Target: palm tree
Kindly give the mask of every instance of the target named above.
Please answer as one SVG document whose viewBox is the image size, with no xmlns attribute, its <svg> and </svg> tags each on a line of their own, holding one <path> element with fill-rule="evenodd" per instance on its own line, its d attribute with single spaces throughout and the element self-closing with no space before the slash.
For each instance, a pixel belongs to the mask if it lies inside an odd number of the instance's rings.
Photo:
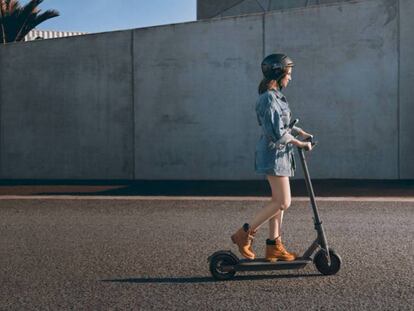
<svg viewBox="0 0 414 311">
<path fill-rule="evenodd" d="M 19 0 L 0 0 L 0 41 L 4 44 L 8 42 L 22 41 L 27 34 L 38 25 L 48 19 L 59 16 L 59 12 L 55 10 L 48 10 L 40 14 L 41 10 L 38 7 L 44 0 L 31 0 L 26 4 L 22 6 L 19 2 Z"/>
</svg>

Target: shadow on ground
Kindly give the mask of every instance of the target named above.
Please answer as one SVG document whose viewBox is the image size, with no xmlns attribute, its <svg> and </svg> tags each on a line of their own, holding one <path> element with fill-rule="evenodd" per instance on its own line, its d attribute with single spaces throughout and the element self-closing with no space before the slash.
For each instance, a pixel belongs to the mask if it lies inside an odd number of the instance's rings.
<svg viewBox="0 0 414 311">
<path fill-rule="evenodd" d="M 103 282 L 133 283 L 138 283 L 142 284 L 151 283 L 203 283 L 220 282 L 211 277 L 176 277 L 156 278 L 136 278 L 114 279 L 110 279 L 100 280 Z M 285 279 L 307 277 L 320 277 L 324 275 L 314 273 L 316 274 L 294 274 L 272 275 L 246 275 L 234 276 L 230 281 L 260 280 L 269 279 Z"/>
</svg>

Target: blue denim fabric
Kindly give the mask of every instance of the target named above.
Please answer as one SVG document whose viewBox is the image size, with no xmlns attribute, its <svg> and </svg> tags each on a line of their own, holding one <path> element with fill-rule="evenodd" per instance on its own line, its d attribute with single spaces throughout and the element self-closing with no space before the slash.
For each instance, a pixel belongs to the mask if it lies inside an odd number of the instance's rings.
<svg viewBox="0 0 414 311">
<path fill-rule="evenodd" d="M 291 117 L 291 112 L 287 101 L 284 95 L 279 90 L 270 90 L 260 95 L 256 103 L 256 111 L 258 124 L 261 126 L 262 132 L 261 136 L 256 145 L 255 156 L 255 172 L 259 174 L 282 176 L 293 176 L 296 169 L 293 152 L 293 146 L 289 142 L 295 137 L 291 136 L 300 129 L 296 127 L 291 131 L 288 127 Z"/>
</svg>

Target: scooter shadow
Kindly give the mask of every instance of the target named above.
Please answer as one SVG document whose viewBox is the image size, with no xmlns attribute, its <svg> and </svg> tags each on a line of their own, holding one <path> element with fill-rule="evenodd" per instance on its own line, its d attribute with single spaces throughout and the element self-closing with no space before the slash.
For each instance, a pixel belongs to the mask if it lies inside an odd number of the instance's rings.
<svg viewBox="0 0 414 311">
<path fill-rule="evenodd" d="M 130 283 L 144 284 L 151 283 L 167 283 L 174 284 L 197 283 L 210 283 L 221 282 L 216 280 L 212 277 L 176 277 L 154 278 L 149 277 L 147 278 L 136 278 L 114 279 L 109 279 L 99 280 L 102 282 Z M 318 273 L 312 274 L 294 274 L 272 275 L 236 275 L 231 279 L 226 282 L 232 281 L 233 282 L 237 281 L 256 280 L 279 279 L 288 279 L 314 277 L 320 277 L 324 276 Z"/>
</svg>

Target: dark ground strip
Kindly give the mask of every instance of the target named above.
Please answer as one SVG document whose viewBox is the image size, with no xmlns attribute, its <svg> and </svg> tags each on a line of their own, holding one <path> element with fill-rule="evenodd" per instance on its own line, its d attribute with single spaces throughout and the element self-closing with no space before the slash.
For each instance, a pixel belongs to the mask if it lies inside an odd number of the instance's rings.
<svg viewBox="0 0 414 311">
<path fill-rule="evenodd" d="M 60 194 L 71 195 L 94 195 L 117 196 L 146 195 L 157 195 L 180 196 L 184 195 L 195 196 L 270 196 L 271 192 L 267 181 L 263 180 L 259 181 L 140 181 L 104 181 L 88 180 L 84 181 L 66 180 L 49 181 L 45 180 L 0 180 L 0 195 L 56 195 Z M 313 180 L 313 184 L 316 195 L 325 197 L 340 196 L 355 196 L 359 197 L 372 196 L 414 197 L 414 180 L 387 181 L 381 180 Z M 307 192 L 304 180 L 291 180 L 292 196 L 306 196 Z"/>
</svg>

